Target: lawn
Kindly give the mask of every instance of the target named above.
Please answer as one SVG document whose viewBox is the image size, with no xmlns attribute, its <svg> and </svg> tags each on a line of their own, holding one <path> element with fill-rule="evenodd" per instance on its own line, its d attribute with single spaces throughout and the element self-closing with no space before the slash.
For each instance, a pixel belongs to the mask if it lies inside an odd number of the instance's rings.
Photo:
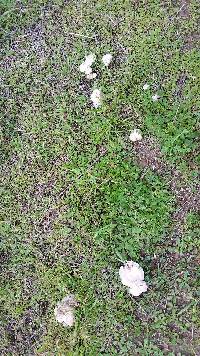
<svg viewBox="0 0 200 356">
<path fill-rule="evenodd" d="M 198 310 L 199 292 L 199 206 L 200 200 L 199 171 L 199 64 L 198 1 L 148 1 L 112 0 L 84 1 L 0 0 L 1 22 L 1 168 L 0 175 L 1 183 L 0 266 L 1 275 L 0 294 L 1 309 L 0 328 L 0 355 L 198 355 L 200 351 L 200 330 Z M 138 297 L 131 296 L 119 279 L 119 269 L 127 259 L 138 262 L 144 270 L 148 291 Z M 54 309 L 57 303 L 68 294 L 74 294 L 78 302 L 74 327 L 64 327 L 55 320 Z M 97 59 L 93 66 L 98 77 L 88 81 L 78 69 L 85 56 L 94 52 Z M 90 97 L 93 88 L 100 88 L 103 94 L 102 105 L 97 109 L 93 107 Z M 128 137 L 134 128 L 140 129 L 144 139 L 134 144 Z M 109 67 L 104 68 L 101 57 L 109 52 L 114 56 Z M 156 93 L 160 97 L 156 102 L 151 99 Z M 144 84 L 149 84 L 149 89 L 143 90 Z"/>
</svg>

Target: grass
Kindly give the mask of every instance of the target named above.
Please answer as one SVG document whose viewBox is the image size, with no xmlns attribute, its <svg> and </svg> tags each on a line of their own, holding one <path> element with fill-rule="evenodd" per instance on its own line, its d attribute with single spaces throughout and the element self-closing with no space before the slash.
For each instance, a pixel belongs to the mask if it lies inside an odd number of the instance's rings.
<svg viewBox="0 0 200 356">
<path fill-rule="evenodd" d="M 44 6 L 41 0 L 30 2 L 1 1 L 3 58 L 2 62 L 1 177 L 2 184 L 1 255 L 1 289 L 2 318 L 0 347 L 2 355 L 117 355 L 151 355 L 198 354 L 198 288 L 197 275 L 199 242 L 198 215 L 192 212 L 188 214 L 183 234 L 174 238 L 173 214 L 176 209 L 176 201 L 165 180 L 149 169 L 141 180 L 144 170 L 136 164 L 131 144 L 127 138 L 134 127 L 141 129 L 144 137 L 153 136 L 159 141 L 165 159 L 181 171 L 190 185 L 196 180 L 198 168 L 198 155 L 193 154 L 198 148 L 198 69 L 199 55 L 194 41 L 188 50 L 188 37 L 197 33 L 197 1 L 185 6 L 188 12 L 182 13 L 180 2 L 175 5 L 168 2 L 99 1 L 95 2 L 57 1 Z M 123 261 L 129 259 L 138 261 L 144 269 L 149 291 L 138 298 L 131 298 L 119 281 L 118 270 Z M 104 94 L 103 106 L 97 111 L 90 106 L 89 97 L 95 82 L 87 82 L 77 68 L 82 60 L 89 52 L 96 52 L 98 59 L 96 66 L 99 76 L 96 82 Z M 79 303 L 76 313 L 76 326 L 69 330 L 56 323 L 53 313 L 56 303 L 69 293 L 74 293 Z M 109 71 L 103 68 L 100 59 L 107 52 L 113 53 L 114 60 Z M 150 98 L 157 91 L 161 99 L 154 104 Z M 141 89 L 146 82 L 151 83 L 151 89 L 145 92 Z"/>
</svg>

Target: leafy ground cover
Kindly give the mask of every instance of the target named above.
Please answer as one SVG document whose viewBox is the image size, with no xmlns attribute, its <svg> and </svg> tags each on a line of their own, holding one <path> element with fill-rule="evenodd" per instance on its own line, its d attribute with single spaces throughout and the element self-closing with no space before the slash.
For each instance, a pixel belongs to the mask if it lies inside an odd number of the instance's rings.
<svg viewBox="0 0 200 356">
<path fill-rule="evenodd" d="M 199 237 L 198 216 L 199 202 L 198 167 L 199 159 L 198 132 L 199 128 L 198 93 L 198 65 L 199 61 L 198 42 L 198 1 L 192 1 L 69 1 L 1 1 L 1 46 L 2 50 L 1 73 L 1 200 L 2 204 L 0 254 L 1 281 L 0 292 L 1 301 L 0 350 L 3 355 L 199 355 L 198 294 Z M 131 297 L 120 282 L 118 271 L 124 260 L 136 260 L 143 267 L 149 291 L 138 298 Z M 78 301 L 75 327 L 68 329 L 56 323 L 53 313 L 56 303 L 69 293 L 73 293 Z M 86 80 L 78 69 L 85 55 L 91 52 L 96 53 L 98 59 L 95 63 L 98 78 L 94 81 Z M 95 85 L 103 91 L 103 105 L 97 110 L 92 107 L 89 97 Z M 128 137 L 133 128 L 140 128 L 145 139 L 133 145 Z M 113 61 L 109 69 L 102 68 L 101 56 L 109 52 L 113 54 Z M 151 100 L 155 92 L 161 97 L 156 103 Z M 149 82 L 150 88 L 144 91 L 142 86 Z"/>
</svg>

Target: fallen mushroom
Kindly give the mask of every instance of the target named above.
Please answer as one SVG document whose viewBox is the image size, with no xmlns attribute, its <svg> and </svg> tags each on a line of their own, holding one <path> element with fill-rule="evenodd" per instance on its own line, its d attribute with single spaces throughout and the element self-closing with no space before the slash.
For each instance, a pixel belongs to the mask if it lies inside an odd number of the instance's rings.
<svg viewBox="0 0 200 356">
<path fill-rule="evenodd" d="M 128 261 L 124 264 L 125 265 L 120 267 L 119 272 L 122 284 L 130 288 L 128 290 L 131 295 L 135 296 L 139 296 L 141 293 L 146 292 L 148 288 L 146 283 L 144 280 L 144 272 L 142 268 L 143 267 L 140 267 L 138 263 L 132 261 Z"/>
<path fill-rule="evenodd" d="M 65 297 L 61 300 L 61 301 L 57 303 L 57 305 L 54 310 L 54 313 L 56 320 L 64 326 L 67 326 L 72 327 L 75 321 L 74 313 L 74 309 L 78 304 L 76 300 L 75 299 L 74 295 L 69 295 Z"/>
</svg>

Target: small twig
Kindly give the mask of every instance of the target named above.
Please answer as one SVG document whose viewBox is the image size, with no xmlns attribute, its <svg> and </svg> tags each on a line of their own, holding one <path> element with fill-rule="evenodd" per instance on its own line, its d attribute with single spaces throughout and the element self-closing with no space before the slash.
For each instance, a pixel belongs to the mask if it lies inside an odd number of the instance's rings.
<svg viewBox="0 0 200 356">
<path fill-rule="evenodd" d="M 194 328 L 192 326 L 191 335 L 193 341 L 194 335 Z"/>
<path fill-rule="evenodd" d="M 175 114 L 174 119 L 174 121 L 177 117 L 178 111 L 179 113 L 180 103 Z"/>
<path fill-rule="evenodd" d="M 72 35 L 77 37 L 90 38 L 88 39 L 93 39 L 97 36 L 96 35 L 90 36 L 86 36 L 84 35 L 71 32 L 67 33 L 70 35 Z"/>
<path fill-rule="evenodd" d="M 137 117 L 137 118 L 142 119 L 141 115 L 138 113 L 134 106 L 132 106 L 133 109 Z"/>
<path fill-rule="evenodd" d="M 143 171 L 141 175 L 140 180 L 142 180 L 146 174 L 148 170 L 148 167 L 146 167 Z"/>
<path fill-rule="evenodd" d="M 114 21 L 110 15 L 107 15 L 107 16 L 114 26 L 116 26 L 117 25 L 115 21 Z"/>
</svg>

